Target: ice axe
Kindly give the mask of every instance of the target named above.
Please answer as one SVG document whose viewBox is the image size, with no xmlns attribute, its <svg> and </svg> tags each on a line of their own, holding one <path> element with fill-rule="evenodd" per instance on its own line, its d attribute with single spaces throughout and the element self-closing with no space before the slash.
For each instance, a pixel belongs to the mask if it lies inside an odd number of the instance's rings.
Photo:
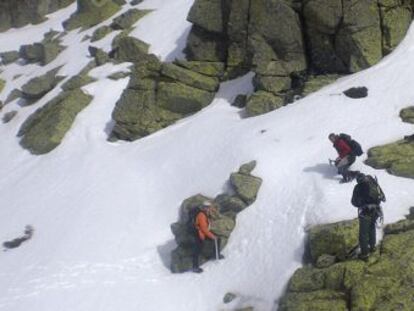
<svg viewBox="0 0 414 311">
<path fill-rule="evenodd" d="M 219 260 L 219 254 L 218 245 L 217 238 L 214 239 L 215 248 L 215 252 L 216 260 Z"/>
</svg>

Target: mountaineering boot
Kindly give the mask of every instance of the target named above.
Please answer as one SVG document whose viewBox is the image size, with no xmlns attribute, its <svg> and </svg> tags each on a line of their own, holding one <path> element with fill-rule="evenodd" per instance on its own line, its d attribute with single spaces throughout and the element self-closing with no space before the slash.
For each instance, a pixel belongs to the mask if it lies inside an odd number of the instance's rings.
<svg viewBox="0 0 414 311">
<path fill-rule="evenodd" d="M 191 270 L 195 273 L 202 273 L 203 271 L 204 270 L 198 267 L 195 267 Z"/>
<path fill-rule="evenodd" d="M 373 247 L 371 247 L 369 251 L 369 252 L 374 253 L 377 249 L 375 246 Z"/>
<path fill-rule="evenodd" d="M 358 255 L 358 257 L 359 259 L 364 261 L 367 262 L 369 258 L 369 255 L 367 254 L 362 254 L 362 253 Z"/>
<path fill-rule="evenodd" d="M 220 254 L 219 253 L 218 259 L 220 260 L 225 258 L 224 255 Z"/>
</svg>

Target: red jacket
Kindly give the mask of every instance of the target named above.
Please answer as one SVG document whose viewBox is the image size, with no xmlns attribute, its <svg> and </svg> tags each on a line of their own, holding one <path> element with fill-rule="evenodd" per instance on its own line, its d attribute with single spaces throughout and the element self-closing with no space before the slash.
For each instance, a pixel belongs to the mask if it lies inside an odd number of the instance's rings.
<svg viewBox="0 0 414 311">
<path fill-rule="evenodd" d="M 343 159 L 343 158 L 352 153 L 352 149 L 351 148 L 346 142 L 346 141 L 341 138 L 335 139 L 334 146 L 337 151 L 339 155 L 339 158 Z"/>
<path fill-rule="evenodd" d="M 213 239 L 215 238 L 215 236 L 209 229 L 209 221 L 207 215 L 203 212 L 199 212 L 196 217 L 195 222 L 195 226 L 198 232 L 198 235 L 201 240 L 205 240 L 206 238 Z"/>
</svg>

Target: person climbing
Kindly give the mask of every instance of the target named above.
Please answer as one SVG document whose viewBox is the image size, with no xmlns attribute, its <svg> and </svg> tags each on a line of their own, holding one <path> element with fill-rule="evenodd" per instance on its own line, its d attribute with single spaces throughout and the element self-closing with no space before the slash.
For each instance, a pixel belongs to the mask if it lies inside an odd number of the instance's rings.
<svg viewBox="0 0 414 311">
<path fill-rule="evenodd" d="M 215 248 L 215 252 L 214 257 L 217 259 L 222 259 L 225 257 L 220 254 L 220 239 L 210 231 L 209 226 L 209 219 L 216 209 L 212 202 L 208 201 L 203 201 L 201 208 L 197 212 L 195 216 L 194 225 L 195 229 L 195 242 L 193 252 L 193 267 L 192 271 L 198 273 L 204 272 L 199 266 L 199 259 L 205 240 L 209 239 L 214 241 Z"/>
<path fill-rule="evenodd" d="M 350 144 L 351 139 L 349 135 L 343 134 L 338 135 L 331 132 L 328 137 L 331 142 L 332 142 L 334 147 L 338 153 L 338 157 L 335 161 L 329 160 L 334 162 L 335 166 L 338 170 L 338 174 L 342 175 L 343 179 L 339 182 L 343 183 L 352 181 L 355 177 L 359 171 L 353 171 L 349 170 L 350 166 L 354 163 L 356 159 L 356 155 L 352 148 Z M 350 139 L 346 139 L 347 136 Z M 359 145 L 358 143 L 359 149 L 361 149 Z M 360 153 L 362 155 L 362 149 Z"/>
<path fill-rule="evenodd" d="M 382 209 L 380 205 L 381 202 L 385 202 L 386 198 L 376 179 L 369 175 L 366 175 L 362 173 L 358 173 L 356 177 L 357 183 L 354 188 L 351 201 L 352 205 L 358 208 L 359 232 L 359 244 L 361 251 L 359 258 L 367 262 L 370 253 L 374 252 L 376 249 L 376 223 L 378 218 L 383 219 Z"/>
</svg>

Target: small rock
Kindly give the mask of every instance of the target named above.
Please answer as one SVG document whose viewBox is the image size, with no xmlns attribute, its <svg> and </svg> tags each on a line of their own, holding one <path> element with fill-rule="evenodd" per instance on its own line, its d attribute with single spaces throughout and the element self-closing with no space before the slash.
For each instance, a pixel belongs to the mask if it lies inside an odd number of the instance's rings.
<svg viewBox="0 0 414 311">
<path fill-rule="evenodd" d="M 229 303 L 234 300 L 237 296 L 236 294 L 230 293 L 226 293 L 224 297 L 223 298 L 223 303 L 227 304 L 228 303 Z"/>
<path fill-rule="evenodd" d="M 237 95 L 232 105 L 233 106 L 240 108 L 245 108 L 247 101 L 247 96 L 245 95 Z"/>
<path fill-rule="evenodd" d="M 139 4 L 142 3 L 143 0 L 133 0 L 129 3 L 134 6 Z"/>
<path fill-rule="evenodd" d="M 363 98 L 368 96 L 368 89 L 365 87 L 353 87 L 343 92 L 346 96 L 351 98 L 356 99 Z"/>
<path fill-rule="evenodd" d="M 14 62 L 18 60 L 20 56 L 18 51 L 10 51 L 6 52 L 0 53 L 0 56 L 2 60 L 2 64 L 6 65 Z"/>
<path fill-rule="evenodd" d="M 6 113 L 5 113 L 2 119 L 3 123 L 7 123 L 11 121 L 17 114 L 17 111 L 14 110 Z"/>
<path fill-rule="evenodd" d="M 91 38 L 91 42 L 94 42 L 100 40 L 113 31 L 112 28 L 106 25 L 104 25 L 95 30 Z"/>
<path fill-rule="evenodd" d="M 112 25 L 111 23 L 111 28 L 115 30 L 121 30 L 128 29 L 134 25 L 135 23 L 149 12 L 148 10 L 146 10 L 132 9 L 122 14 L 113 20 Z"/>
<path fill-rule="evenodd" d="M 251 162 L 244 164 L 239 168 L 239 173 L 243 174 L 250 175 L 252 171 L 253 171 L 257 164 L 257 162 L 255 161 L 251 161 Z"/>
</svg>

